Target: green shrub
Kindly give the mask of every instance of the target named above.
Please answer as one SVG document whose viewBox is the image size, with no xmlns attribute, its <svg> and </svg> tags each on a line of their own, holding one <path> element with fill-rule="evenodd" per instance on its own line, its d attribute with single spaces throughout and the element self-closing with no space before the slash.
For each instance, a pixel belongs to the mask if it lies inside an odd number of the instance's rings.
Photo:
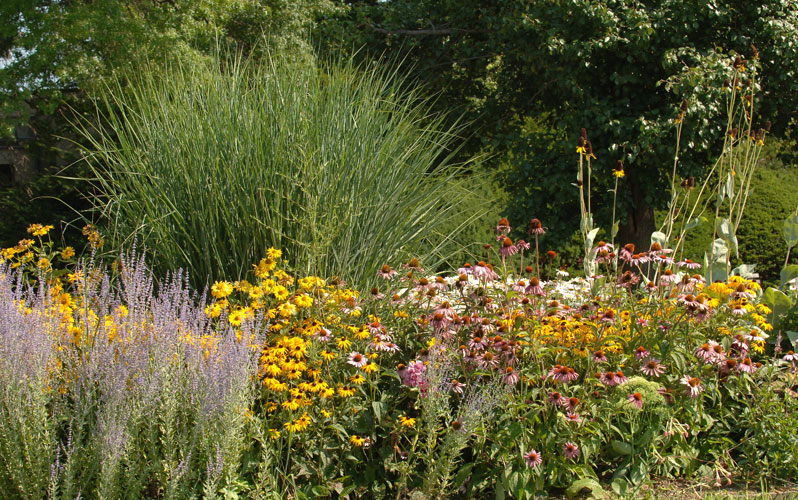
<svg viewBox="0 0 798 500">
<path fill-rule="evenodd" d="M 352 66 L 351 62 L 320 69 L 310 62 L 292 63 L 276 58 L 259 63 L 218 58 L 206 64 L 177 65 L 161 77 L 131 74 L 127 89 L 118 81 L 103 94 L 99 111 L 110 127 L 99 131 L 84 126 L 84 133 L 93 143 L 88 155 L 104 198 L 98 202 L 108 219 L 115 222 L 112 235 L 117 243 L 138 234 L 151 252 L 160 271 L 186 266 L 198 285 L 209 277 L 241 277 L 272 246 L 283 249 L 299 271 L 342 276 L 360 286 L 369 282 L 383 263 L 416 255 L 431 268 L 440 258 L 439 245 L 448 242 L 458 226 L 481 211 L 458 167 L 451 162 L 458 130 L 441 128 L 443 117 L 426 115 L 424 102 L 417 94 L 401 92 L 402 78 L 387 70 Z"/>
</svg>

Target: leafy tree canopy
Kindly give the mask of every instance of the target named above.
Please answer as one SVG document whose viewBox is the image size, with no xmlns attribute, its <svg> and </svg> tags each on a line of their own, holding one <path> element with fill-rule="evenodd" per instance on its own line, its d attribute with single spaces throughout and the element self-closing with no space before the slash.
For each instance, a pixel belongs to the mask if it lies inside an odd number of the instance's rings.
<svg viewBox="0 0 798 500">
<path fill-rule="evenodd" d="M 0 25 L 0 111 L 4 117 L 4 135 L 8 135 L 16 123 L 27 122 L 30 107 L 51 115 L 65 97 L 131 62 L 145 60 L 157 63 L 177 59 L 189 60 L 202 57 L 220 41 L 228 42 L 248 52 L 257 46 L 259 50 L 286 49 L 299 56 L 311 54 L 305 39 L 316 17 L 337 10 L 331 0 L 105 0 L 98 2 L 87 0 L 4 0 L 0 5 L 0 18 L 8 21 Z"/>
<path fill-rule="evenodd" d="M 402 54 L 417 76 L 433 90 L 442 92 L 441 105 L 463 109 L 478 129 L 470 149 L 496 151 L 496 163 L 504 165 L 506 188 L 514 200 L 508 211 L 518 221 L 535 216 L 548 218 L 547 224 L 562 236 L 575 229 L 578 222 L 575 182 L 575 145 L 581 127 L 586 127 L 598 159 L 594 163 L 601 191 L 610 187 L 612 166 L 619 160 L 626 162 L 628 174 L 619 197 L 628 215 L 624 237 L 646 242 L 653 225 L 653 208 L 668 202 L 666 190 L 675 152 L 675 121 L 683 100 L 687 101 L 679 174 L 698 176 L 709 163 L 725 127 L 724 80 L 733 77 L 732 58 L 738 54 L 748 61 L 743 85 L 754 75 L 754 45 L 759 56 L 757 80 L 761 86 L 758 115 L 772 120 L 775 129 L 783 128 L 796 113 L 798 90 L 798 2 L 794 0 L 735 1 L 625 0 L 478 1 L 474 0 L 353 1 L 347 27 L 337 39 L 352 45 L 365 44 L 373 54 Z M 610 217 L 598 213 L 599 226 Z"/>
</svg>

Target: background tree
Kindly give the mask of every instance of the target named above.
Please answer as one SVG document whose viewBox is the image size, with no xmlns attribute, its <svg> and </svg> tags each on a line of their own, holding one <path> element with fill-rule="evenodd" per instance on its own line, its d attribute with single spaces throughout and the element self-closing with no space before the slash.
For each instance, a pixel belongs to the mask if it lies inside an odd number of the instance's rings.
<svg viewBox="0 0 798 500">
<path fill-rule="evenodd" d="M 620 212 L 625 218 L 620 239 L 646 245 L 654 224 L 654 210 L 668 203 L 667 189 L 675 151 L 675 122 L 682 100 L 688 100 L 678 172 L 681 176 L 699 176 L 716 152 L 725 127 L 722 86 L 726 77 L 731 77 L 733 53 L 751 61 L 759 53 L 763 101 L 760 114 L 771 120 L 777 133 L 795 116 L 798 79 L 792 61 L 798 58 L 798 4 L 795 0 L 758 2 L 653 0 L 633 2 L 626 0 L 528 2 L 510 0 L 498 2 L 413 0 L 409 1 L 355 1 L 339 36 L 328 37 L 341 45 L 365 45 L 370 57 L 400 56 L 429 90 L 441 93 L 439 105 L 463 110 L 475 126 L 467 151 L 495 151 L 493 166 L 500 173 L 511 200 L 507 210 L 516 222 L 539 216 L 561 241 L 575 230 L 579 221 L 575 182 L 575 147 L 580 128 L 586 127 L 597 158 L 594 162 L 599 194 L 597 225 L 608 227 L 611 202 L 604 193 L 611 187 L 611 169 L 619 159 L 627 164 L 627 176 L 619 194 Z"/>
</svg>

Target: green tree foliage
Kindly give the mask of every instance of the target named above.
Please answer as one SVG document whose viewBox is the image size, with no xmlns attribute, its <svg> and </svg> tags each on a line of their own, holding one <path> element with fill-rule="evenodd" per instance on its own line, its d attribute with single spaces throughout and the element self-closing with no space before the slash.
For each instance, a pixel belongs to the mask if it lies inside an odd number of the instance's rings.
<svg viewBox="0 0 798 500">
<path fill-rule="evenodd" d="M 620 194 L 621 213 L 628 215 L 620 236 L 644 242 L 653 228 L 653 208 L 663 206 L 669 198 L 664 192 L 675 149 L 675 120 L 683 100 L 688 102 L 678 174 L 700 176 L 714 152 L 725 123 L 721 89 L 725 78 L 731 78 L 734 52 L 753 62 L 752 44 L 758 49 L 764 104 L 761 110 L 778 131 L 795 112 L 798 75 L 792 62 L 798 57 L 798 3 L 794 0 L 767 0 L 762 2 L 657 0 L 638 2 L 625 0 L 528 2 L 422 1 L 352 2 L 349 28 L 341 33 L 354 33 L 354 44 L 364 43 L 376 54 L 401 52 L 418 77 L 431 88 L 443 92 L 442 104 L 467 111 L 478 130 L 469 149 L 498 152 L 496 163 L 506 162 L 505 186 L 513 200 L 510 209 L 516 218 L 545 217 L 551 230 L 562 236 L 572 233 L 578 221 L 574 150 L 580 128 L 586 127 L 598 159 L 594 162 L 599 192 L 610 188 L 610 168 L 619 160 L 626 162 L 628 174 Z M 598 212 L 597 221 L 609 220 L 609 214 Z M 606 195 L 602 204 L 607 213 L 611 207 Z"/>
<path fill-rule="evenodd" d="M 0 6 L 0 18 L 8 21 L 0 25 L 0 57 L 4 57 L 0 70 L 0 111 L 3 115 L 6 136 L 15 122 L 9 119 L 26 122 L 32 106 L 47 115 L 52 115 L 62 103 L 66 90 L 84 90 L 93 82 L 131 63 L 155 63 L 176 60 L 194 61 L 203 58 L 220 41 L 231 42 L 240 49 L 264 48 L 285 50 L 299 56 L 311 53 L 306 40 L 316 17 L 336 10 L 331 0 L 158 0 L 154 1 L 132 0 L 76 1 L 54 0 L 6 0 Z"/>
</svg>

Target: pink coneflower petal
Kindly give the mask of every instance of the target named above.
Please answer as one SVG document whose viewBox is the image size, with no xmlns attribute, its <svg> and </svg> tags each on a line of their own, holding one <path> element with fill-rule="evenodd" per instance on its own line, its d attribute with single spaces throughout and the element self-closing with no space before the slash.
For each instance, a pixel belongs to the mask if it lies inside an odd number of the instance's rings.
<svg viewBox="0 0 798 500">
<path fill-rule="evenodd" d="M 368 362 L 367 357 L 355 351 L 351 353 L 347 360 L 347 363 L 355 367 L 360 368 L 364 367 Z"/>
<path fill-rule="evenodd" d="M 640 369 L 643 373 L 649 376 L 658 377 L 662 375 L 665 371 L 665 367 L 656 359 L 650 358 Z"/>
<path fill-rule="evenodd" d="M 566 442 L 564 446 L 563 453 L 564 456 L 569 459 L 576 459 L 579 455 L 580 451 L 578 445 L 571 442 Z"/>
<path fill-rule="evenodd" d="M 699 393 L 703 391 L 703 387 L 700 382 L 701 381 L 697 378 L 686 375 L 679 381 L 686 386 L 687 394 L 692 398 L 698 397 Z"/>
<path fill-rule="evenodd" d="M 542 455 L 538 452 L 533 449 L 527 453 L 523 455 L 527 466 L 530 467 L 538 467 L 542 462 Z"/>
<path fill-rule="evenodd" d="M 629 401 L 639 408 L 642 408 L 643 404 L 642 394 L 638 392 L 630 394 L 628 396 Z"/>
</svg>

